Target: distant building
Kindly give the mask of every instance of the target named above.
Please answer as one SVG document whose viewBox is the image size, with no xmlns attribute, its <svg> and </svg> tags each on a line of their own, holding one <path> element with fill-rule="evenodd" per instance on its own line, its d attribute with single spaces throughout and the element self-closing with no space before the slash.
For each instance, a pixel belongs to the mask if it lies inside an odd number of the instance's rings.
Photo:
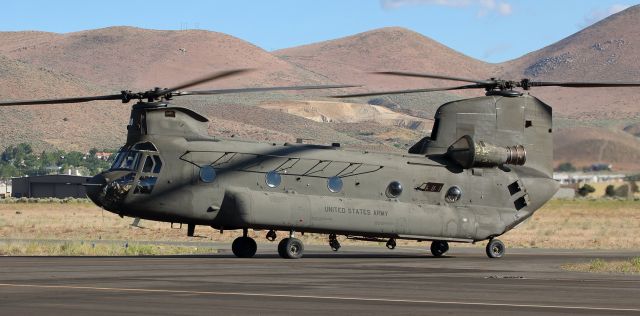
<svg viewBox="0 0 640 316">
<path fill-rule="evenodd" d="M 588 169 L 587 167 L 585 171 L 590 171 L 594 172 L 603 171 L 611 171 L 613 167 L 611 164 L 601 163 L 595 163 L 597 164 L 592 164 Z"/>
<path fill-rule="evenodd" d="M 110 157 L 112 154 L 113 153 L 105 152 L 96 152 L 95 157 L 102 160 L 107 161 Z"/>
<path fill-rule="evenodd" d="M 58 198 L 66 198 L 70 197 L 77 198 L 86 198 L 86 193 L 85 186 L 81 185 L 88 181 L 91 177 L 87 177 L 68 175 L 47 175 L 43 176 L 37 176 L 12 178 L 12 196 L 17 198 L 24 197 L 45 198 L 49 197 Z"/>
<path fill-rule="evenodd" d="M 12 189 L 10 181 L 0 180 L 0 198 L 5 198 L 11 196 L 11 193 Z"/>
<path fill-rule="evenodd" d="M 612 182 L 610 181 L 619 182 L 624 182 L 626 175 L 624 174 L 602 173 L 567 172 L 569 173 L 562 172 L 554 173 L 553 178 L 557 181 L 562 185 L 580 184 L 582 185 L 586 183 L 590 183 Z"/>
</svg>

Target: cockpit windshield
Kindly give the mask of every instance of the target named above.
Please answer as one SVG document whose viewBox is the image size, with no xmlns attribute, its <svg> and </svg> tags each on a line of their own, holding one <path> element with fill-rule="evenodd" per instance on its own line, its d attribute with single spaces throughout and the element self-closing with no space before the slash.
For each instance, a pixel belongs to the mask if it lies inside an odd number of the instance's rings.
<svg viewBox="0 0 640 316">
<path fill-rule="evenodd" d="M 114 163 L 111 168 L 113 170 L 126 170 L 137 171 L 141 155 L 140 151 L 128 150 L 121 150 L 117 155 Z"/>
</svg>

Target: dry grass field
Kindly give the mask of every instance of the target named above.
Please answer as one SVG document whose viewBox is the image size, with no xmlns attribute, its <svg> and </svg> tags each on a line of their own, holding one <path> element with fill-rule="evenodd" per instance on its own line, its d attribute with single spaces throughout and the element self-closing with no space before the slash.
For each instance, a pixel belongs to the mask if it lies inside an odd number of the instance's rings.
<svg viewBox="0 0 640 316">
<path fill-rule="evenodd" d="M 196 238 L 186 237 L 186 225 L 181 228 L 171 228 L 170 223 L 161 223 L 142 220 L 140 224 L 143 228 L 131 227 L 132 218 L 121 218 L 114 214 L 102 210 L 89 202 L 80 203 L 22 203 L 0 204 L 0 239 L 5 240 L 25 239 L 30 240 L 67 240 L 78 241 L 109 240 L 121 240 L 133 243 L 140 241 L 229 241 L 237 236 L 240 232 L 228 231 L 221 235 L 213 229 L 201 226 L 196 228 Z M 570 248 L 581 249 L 640 249 L 640 237 L 637 233 L 640 229 L 640 201 L 592 200 L 555 200 L 549 202 L 528 221 L 501 237 L 508 247 Z M 303 237 L 307 243 L 324 244 L 327 236 L 308 234 Z M 250 232 L 263 242 L 265 232 Z M 413 242 L 400 242 L 401 245 L 421 245 Z M 482 242 L 474 247 L 484 247 Z"/>
<path fill-rule="evenodd" d="M 640 202 L 635 201 L 606 200 L 553 200 L 548 203 L 531 218 L 520 226 L 504 235 L 501 239 L 511 247 L 565 248 L 584 249 L 640 249 L 640 207 Z"/>
<path fill-rule="evenodd" d="M 123 242 L 125 243 L 99 243 L 79 241 L 49 242 L 41 241 L 9 241 L 0 243 L 0 256 L 141 256 L 164 255 L 197 255 L 218 253 L 218 249 L 211 247 L 161 245 L 154 245 Z"/>
<path fill-rule="evenodd" d="M 640 256 L 626 260 L 616 261 L 606 261 L 602 259 L 596 259 L 586 263 L 575 263 L 562 265 L 562 269 L 569 271 L 603 273 L 612 273 L 635 274 L 640 274 Z"/>
</svg>

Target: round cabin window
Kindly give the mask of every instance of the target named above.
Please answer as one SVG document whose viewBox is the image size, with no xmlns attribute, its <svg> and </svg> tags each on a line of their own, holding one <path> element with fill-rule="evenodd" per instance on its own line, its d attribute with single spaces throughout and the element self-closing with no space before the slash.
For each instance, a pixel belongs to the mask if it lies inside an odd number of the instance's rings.
<svg viewBox="0 0 640 316">
<path fill-rule="evenodd" d="M 335 176 L 333 177 L 328 178 L 327 182 L 327 186 L 330 192 L 335 193 L 339 192 L 341 191 L 343 186 L 343 182 L 340 177 Z"/>
<path fill-rule="evenodd" d="M 387 197 L 391 198 L 395 198 L 401 195 L 403 189 L 401 183 L 397 181 L 392 181 L 387 187 L 386 193 Z"/>
<path fill-rule="evenodd" d="M 278 172 L 274 171 L 269 171 L 265 176 L 265 181 L 268 187 L 274 188 L 279 186 L 281 182 L 281 176 Z"/>
<path fill-rule="evenodd" d="M 445 197 L 445 200 L 450 203 L 453 203 L 457 201 L 461 198 L 462 192 L 462 190 L 457 186 L 453 186 L 448 189 L 448 190 Z"/>
<path fill-rule="evenodd" d="M 208 183 L 213 182 L 216 176 L 216 174 L 215 170 L 212 166 L 208 165 L 207 165 L 199 167 L 201 168 L 200 169 L 199 175 L 202 182 Z"/>
</svg>

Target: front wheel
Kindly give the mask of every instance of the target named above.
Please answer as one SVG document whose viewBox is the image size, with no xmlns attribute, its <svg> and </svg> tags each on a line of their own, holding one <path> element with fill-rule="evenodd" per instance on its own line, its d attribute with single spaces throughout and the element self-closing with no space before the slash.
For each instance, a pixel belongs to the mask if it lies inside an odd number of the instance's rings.
<svg viewBox="0 0 640 316">
<path fill-rule="evenodd" d="M 489 258 L 500 258 L 504 256 L 506 247 L 505 246 L 503 242 L 497 239 L 490 239 L 486 247 L 486 253 Z"/>
</svg>

